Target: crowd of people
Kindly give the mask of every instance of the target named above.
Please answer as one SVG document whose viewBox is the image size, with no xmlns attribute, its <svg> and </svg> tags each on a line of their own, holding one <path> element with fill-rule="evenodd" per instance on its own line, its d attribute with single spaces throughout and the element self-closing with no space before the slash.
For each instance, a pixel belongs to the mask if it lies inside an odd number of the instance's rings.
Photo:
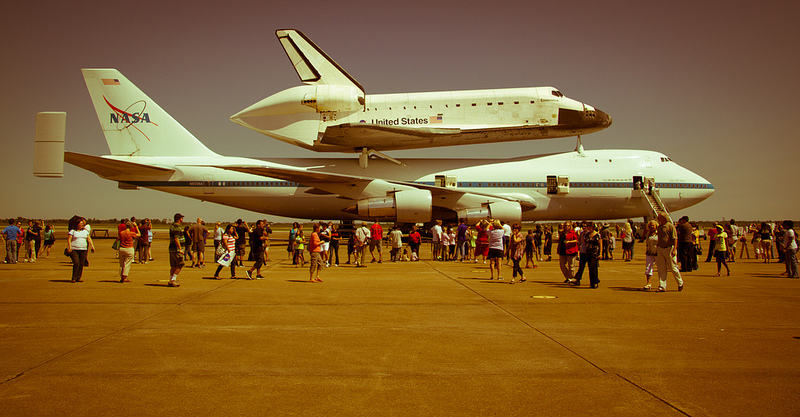
<svg viewBox="0 0 800 417">
<path fill-rule="evenodd" d="M 536 224 L 524 234 L 520 222 L 511 225 L 499 220 L 482 220 L 471 226 L 461 219 L 458 224 L 446 225 L 440 220 L 434 221 L 430 233 L 432 261 L 489 263 L 490 280 L 504 280 L 501 274 L 502 266 L 511 264 L 511 284 L 526 281 L 524 269 L 538 268 L 539 262 L 552 260 L 552 247 L 555 236 L 556 252 L 565 284 L 580 286 L 584 271 L 588 269 L 590 288 L 599 288 L 599 264 L 601 260 L 613 260 L 617 240 L 622 242 L 622 261 L 633 261 L 634 241 L 644 242 L 645 251 L 645 290 L 652 289 L 651 277 L 657 272 L 659 276 L 657 291 L 666 291 L 668 274 L 672 274 L 681 292 L 684 285 L 682 274 L 699 270 L 698 260 L 703 254 L 702 237 L 709 241 L 706 263 L 715 260 L 717 277 L 724 270 L 730 276 L 729 262 L 735 262 L 737 250 L 740 258 L 750 258 L 748 244 L 752 245 L 754 257 L 766 263 L 776 260 L 786 264 L 785 276 L 799 279 L 796 256 L 798 244 L 793 222 L 789 220 L 779 223 L 753 223 L 747 228 L 738 226 L 734 220 L 713 224 L 707 234 L 685 215 L 674 225 L 664 213 L 637 228 L 632 220 L 618 224 L 567 221 L 558 225 L 556 234 L 549 225 Z M 200 217 L 191 225 L 184 225 L 184 216 L 177 212 L 169 229 L 170 287 L 178 287 L 177 276 L 189 260 L 192 268 L 205 268 L 205 243 L 213 238 L 216 269 L 214 276 L 218 280 L 223 269 L 229 267 L 231 279 L 263 279 L 261 269 L 269 260 L 270 235 L 274 232 L 264 219 L 250 225 L 241 219 L 224 226 L 218 221 L 210 231 Z M 322 282 L 321 271 L 327 267 L 340 265 L 339 246 L 345 240 L 347 255 L 346 263 L 365 268 L 368 252 L 372 263 L 383 263 L 382 246 L 389 246 L 389 261 L 419 261 L 422 235 L 415 224 L 406 235 L 395 225 L 386 234 L 377 219 L 370 224 L 363 222 L 356 228 L 343 233 L 338 224 L 323 221 L 313 224 L 311 234 L 306 236 L 302 225 L 295 222 L 288 233 L 287 254 L 293 265 L 300 268 L 309 263 L 309 282 Z M 131 264 L 153 262 L 151 247 L 155 231 L 149 218 L 139 221 L 133 217 L 119 223 L 114 247 L 119 261 L 119 281 L 128 283 Z M 6 263 L 15 264 L 24 245 L 24 262 L 34 262 L 42 254 L 47 258 L 55 240 L 55 227 L 31 219 L 26 230 L 22 231 L 22 222 L 11 219 L 1 235 L 6 242 Z M 84 218 L 76 216 L 70 220 L 65 253 L 73 262 L 72 282 L 81 282 L 83 267 L 88 265 L 87 254 L 94 251 L 90 227 Z M 254 262 L 241 278 L 236 276 L 236 267 L 244 267 L 245 260 Z"/>
</svg>

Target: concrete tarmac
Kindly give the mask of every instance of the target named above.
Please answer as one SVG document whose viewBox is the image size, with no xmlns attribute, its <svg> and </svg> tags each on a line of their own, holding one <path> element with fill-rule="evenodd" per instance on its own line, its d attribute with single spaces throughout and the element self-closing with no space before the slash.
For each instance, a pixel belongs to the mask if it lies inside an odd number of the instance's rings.
<svg viewBox="0 0 800 417">
<path fill-rule="evenodd" d="M 153 263 L 132 266 L 131 283 L 120 284 L 110 240 L 98 240 L 82 283 L 70 283 L 71 265 L 64 255 L 61 239 L 49 259 L 0 267 L 0 410 L 7 416 L 60 415 L 510 415 L 718 415 L 800 415 L 800 281 L 779 277 L 784 265 L 744 259 L 731 264 L 732 276 L 716 277 L 715 263 L 701 263 L 700 271 L 684 274 L 685 288 L 681 293 L 670 275 L 667 293 L 644 292 L 643 246 L 637 245 L 633 262 L 603 261 L 600 267 L 601 288 L 575 287 L 564 285 L 556 260 L 525 271 L 528 282 L 509 286 L 511 267 L 503 266 L 504 281 L 489 281 L 488 264 L 430 261 L 426 247 L 422 262 L 396 262 L 371 263 L 365 268 L 342 265 L 323 270 L 324 283 L 308 283 L 308 269 L 292 267 L 282 246 L 273 246 L 264 280 L 214 280 L 212 263 L 204 269 L 185 268 L 179 277 L 180 288 L 168 288 L 167 240 L 155 241 Z"/>
</svg>

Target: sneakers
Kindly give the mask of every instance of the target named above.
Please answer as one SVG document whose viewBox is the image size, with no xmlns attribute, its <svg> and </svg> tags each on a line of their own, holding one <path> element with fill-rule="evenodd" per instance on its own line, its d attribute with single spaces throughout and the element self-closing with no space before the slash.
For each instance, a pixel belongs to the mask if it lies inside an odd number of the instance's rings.
<svg viewBox="0 0 800 417">
<path fill-rule="evenodd" d="M 251 273 L 248 269 L 247 271 L 246 269 L 245 274 L 248 280 L 252 280 Z"/>
<path fill-rule="evenodd" d="M 678 290 L 679 292 L 683 290 L 684 286 L 683 284 L 682 284 L 678 286 Z"/>
<path fill-rule="evenodd" d="M 181 285 L 174 280 L 170 280 L 167 286 L 170 287 L 178 287 Z"/>
<path fill-rule="evenodd" d="M 665 288 L 661 287 L 660 286 L 657 290 L 657 292 L 664 292 L 666 291 Z"/>
<path fill-rule="evenodd" d="M 647 284 L 647 285 L 643 287 L 644 292 L 645 291 L 649 291 L 651 288 L 651 284 Z"/>
</svg>

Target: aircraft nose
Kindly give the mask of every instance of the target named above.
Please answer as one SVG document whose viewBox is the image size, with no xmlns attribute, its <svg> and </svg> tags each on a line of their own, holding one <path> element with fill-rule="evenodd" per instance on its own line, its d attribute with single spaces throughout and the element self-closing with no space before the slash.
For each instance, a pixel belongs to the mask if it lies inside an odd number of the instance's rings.
<svg viewBox="0 0 800 417">
<path fill-rule="evenodd" d="M 600 110 L 595 109 L 595 116 L 601 128 L 605 128 L 609 127 L 612 123 L 612 118 L 606 113 Z"/>
</svg>

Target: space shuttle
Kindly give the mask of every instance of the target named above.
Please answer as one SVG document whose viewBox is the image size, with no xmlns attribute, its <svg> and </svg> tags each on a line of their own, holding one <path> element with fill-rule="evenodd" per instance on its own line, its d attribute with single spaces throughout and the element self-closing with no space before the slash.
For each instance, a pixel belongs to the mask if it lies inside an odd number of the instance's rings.
<svg viewBox="0 0 800 417">
<path fill-rule="evenodd" d="M 554 87 L 539 87 L 388 94 L 366 94 L 364 87 L 304 34 L 296 29 L 276 30 L 276 35 L 300 79 L 305 85 L 293 87 L 274 94 L 244 109 L 230 117 L 233 122 L 276 139 L 304 148 L 320 152 L 361 153 L 360 164 L 364 167 L 368 157 L 372 154 L 395 161 L 381 152 L 386 151 L 568 137 L 591 133 L 607 128 L 613 122 L 608 114 L 594 107 L 567 97 Z"/>
</svg>

